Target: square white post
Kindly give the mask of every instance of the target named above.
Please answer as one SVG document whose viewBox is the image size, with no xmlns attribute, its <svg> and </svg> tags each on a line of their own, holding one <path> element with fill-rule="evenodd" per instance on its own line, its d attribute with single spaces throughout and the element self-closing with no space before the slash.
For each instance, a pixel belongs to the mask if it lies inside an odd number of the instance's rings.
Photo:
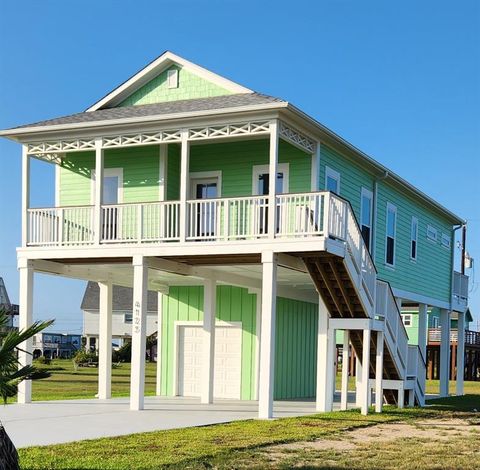
<svg viewBox="0 0 480 470">
<path fill-rule="evenodd" d="M 327 412 L 332 411 L 333 407 L 334 360 L 335 343 L 334 334 L 335 330 L 330 327 L 329 322 L 329 311 L 320 295 L 319 297 L 318 325 L 317 338 L 317 374 L 316 397 L 316 410 L 320 412 Z"/>
<path fill-rule="evenodd" d="M 276 194 L 276 184 L 278 164 L 278 148 L 279 144 L 278 129 L 278 120 L 274 120 L 270 122 L 270 134 L 269 157 L 269 183 L 268 206 L 268 237 L 271 239 L 275 238 L 277 223 Z"/>
<path fill-rule="evenodd" d="M 28 154 L 28 146 L 23 144 L 22 149 L 22 246 L 26 248 L 28 241 L 28 232 L 29 228 L 28 215 L 28 211 L 30 203 L 30 158 Z"/>
<path fill-rule="evenodd" d="M 362 361 L 362 371 L 361 380 L 362 384 L 361 401 L 361 415 L 368 415 L 369 395 L 371 392 L 369 384 L 370 360 L 370 350 L 371 330 L 365 329 L 363 332 L 363 338 Z"/>
<path fill-rule="evenodd" d="M 156 377 L 156 395 L 159 396 L 161 395 L 161 384 L 162 362 L 162 355 L 161 357 L 162 349 L 163 321 L 163 312 L 164 292 L 158 292 L 158 296 L 157 301 L 158 302 L 157 309 L 157 342 Z"/>
<path fill-rule="evenodd" d="M 449 385 L 450 363 L 450 311 L 441 308 L 440 313 L 441 340 L 440 349 L 440 397 L 447 397 L 449 394 Z"/>
<path fill-rule="evenodd" d="M 202 376 L 201 403 L 208 404 L 213 403 L 214 381 L 214 368 L 215 346 L 215 325 L 216 303 L 216 281 L 212 279 L 204 279 L 203 337 L 202 358 L 202 366 L 203 372 Z"/>
<path fill-rule="evenodd" d="M 95 138 L 95 188 L 94 211 L 94 241 L 96 245 L 100 244 L 102 237 L 102 210 L 103 190 L 104 168 L 104 154 L 102 138 Z"/>
<path fill-rule="evenodd" d="M 99 399 L 106 399 L 111 398 L 111 380 L 112 358 L 112 282 L 99 282 L 100 301 L 99 302 L 99 342 L 98 346 L 99 354 L 99 367 L 98 384 L 99 388 L 98 395 Z"/>
<path fill-rule="evenodd" d="M 377 332 L 376 356 L 375 387 L 375 411 L 379 413 L 382 412 L 383 402 L 383 379 L 384 345 L 384 334 L 381 330 Z"/>
<path fill-rule="evenodd" d="M 402 383 L 399 387 L 398 392 L 398 408 L 402 409 L 404 408 L 405 396 L 405 391 L 403 385 L 403 381 Z"/>
<path fill-rule="evenodd" d="M 320 161 L 321 149 L 321 145 L 320 141 L 316 141 L 316 147 L 315 151 L 312 155 L 311 178 L 311 192 L 319 191 L 319 177 Z"/>
<path fill-rule="evenodd" d="M 456 395 L 459 396 L 464 395 L 464 368 L 465 346 L 465 313 L 458 313 L 458 321 L 457 326 L 458 330 L 457 355 L 456 387 Z"/>
<path fill-rule="evenodd" d="M 189 152 L 188 129 L 181 130 L 181 150 L 180 173 L 180 225 L 179 227 L 180 241 L 185 243 L 188 227 L 188 210 L 187 205 L 189 182 Z"/>
<path fill-rule="evenodd" d="M 349 344 L 350 330 L 344 330 L 343 348 L 342 355 L 342 371 L 341 394 L 341 410 L 347 410 L 348 406 L 348 390 L 349 368 Z"/>
<path fill-rule="evenodd" d="M 23 330 L 31 326 L 33 321 L 33 289 L 34 275 L 33 262 L 24 258 L 18 259 L 18 265 L 20 277 L 19 308 L 19 330 Z M 20 344 L 20 350 L 18 354 L 19 368 L 32 364 L 32 356 L 33 344 L 32 337 Z M 17 402 L 23 404 L 31 402 L 32 388 L 31 380 L 24 380 L 18 386 Z"/>
<path fill-rule="evenodd" d="M 358 356 L 359 355 L 356 355 L 355 360 L 355 367 L 356 373 L 355 377 L 356 393 L 356 407 L 361 407 L 362 387 L 362 364 Z"/>
<path fill-rule="evenodd" d="M 130 410 L 140 410 L 144 408 L 145 363 L 146 347 L 146 321 L 147 301 L 148 267 L 145 260 L 142 256 L 133 256 L 133 263 L 134 276 L 133 283 L 133 306 L 131 360 L 130 406 Z"/>
<path fill-rule="evenodd" d="M 277 260 L 273 252 L 264 252 L 262 255 L 262 291 L 261 334 L 260 364 L 259 379 L 259 419 L 269 419 L 273 417 L 274 370 L 275 348 L 276 298 Z"/>
<path fill-rule="evenodd" d="M 419 304 L 418 330 L 418 344 L 424 360 L 426 363 L 427 334 L 428 318 L 428 304 Z"/>
</svg>

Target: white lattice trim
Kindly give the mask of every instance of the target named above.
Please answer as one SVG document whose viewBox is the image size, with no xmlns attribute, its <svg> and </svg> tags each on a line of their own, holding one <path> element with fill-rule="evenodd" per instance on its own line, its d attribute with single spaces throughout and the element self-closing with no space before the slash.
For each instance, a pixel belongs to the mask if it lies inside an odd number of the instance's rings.
<svg viewBox="0 0 480 470">
<path fill-rule="evenodd" d="M 34 143 L 28 144 L 28 153 L 31 155 L 36 155 L 53 153 L 60 152 L 70 151 L 89 150 L 95 148 L 95 139 L 76 139 L 78 140 L 64 141 L 50 142 L 46 142 Z"/>
<path fill-rule="evenodd" d="M 265 134 L 269 133 L 269 121 L 262 121 L 260 122 L 252 122 L 202 127 L 189 129 L 189 140 L 197 140 L 213 138 L 226 137 L 241 135 L 261 134 Z"/>
<path fill-rule="evenodd" d="M 103 138 L 103 148 L 121 147 L 125 147 L 139 145 L 146 145 L 167 142 L 177 142 L 181 141 L 181 130 L 170 130 L 153 133 L 143 133 L 131 135 L 121 135 Z"/>
<path fill-rule="evenodd" d="M 316 142 L 308 137 L 297 130 L 285 124 L 284 122 L 280 121 L 279 132 L 280 137 L 282 137 L 286 140 L 299 147 L 309 153 L 314 153 L 316 150 Z"/>
</svg>

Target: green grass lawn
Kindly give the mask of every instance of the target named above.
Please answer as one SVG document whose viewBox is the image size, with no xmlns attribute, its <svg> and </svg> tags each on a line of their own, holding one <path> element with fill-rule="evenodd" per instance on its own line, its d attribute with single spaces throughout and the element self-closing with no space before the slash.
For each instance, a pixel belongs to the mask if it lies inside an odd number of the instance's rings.
<svg viewBox="0 0 480 470">
<path fill-rule="evenodd" d="M 40 367 L 50 370 L 51 376 L 45 379 L 34 381 L 32 385 L 32 399 L 38 401 L 49 400 L 72 399 L 94 398 L 98 390 L 98 369 L 82 367 L 75 371 L 71 360 L 63 359 L 52 360 L 51 365 L 37 365 Z M 129 396 L 130 378 L 130 364 L 124 363 L 112 369 L 112 397 Z M 152 395 L 155 393 L 156 373 L 156 364 L 146 362 L 145 395 Z"/>
</svg>

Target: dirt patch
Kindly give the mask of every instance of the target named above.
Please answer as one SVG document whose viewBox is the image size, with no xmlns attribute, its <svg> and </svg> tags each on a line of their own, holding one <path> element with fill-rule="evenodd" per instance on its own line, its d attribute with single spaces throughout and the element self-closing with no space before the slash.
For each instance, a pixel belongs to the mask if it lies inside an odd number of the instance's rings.
<svg viewBox="0 0 480 470">
<path fill-rule="evenodd" d="M 431 419 L 413 424 L 407 423 L 391 423 L 381 424 L 369 427 L 359 428 L 342 433 L 335 439 L 321 439 L 313 441 L 288 443 L 270 447 L 267 452 L 273 458 L 278 457 L 282 454 L 299 450 L 326 450 L 345 451 L 352 450 L 363 444 L 369 444 L 375 442 L 381 443 L 403 439 L 425 439 L 430 441 L 437 440 L 448 440 L 452 437 L 462 437 L 470 434 L 475 428 L 472 424 L 460 419 L 445 419 L 447 420 Z"/>
</svg>

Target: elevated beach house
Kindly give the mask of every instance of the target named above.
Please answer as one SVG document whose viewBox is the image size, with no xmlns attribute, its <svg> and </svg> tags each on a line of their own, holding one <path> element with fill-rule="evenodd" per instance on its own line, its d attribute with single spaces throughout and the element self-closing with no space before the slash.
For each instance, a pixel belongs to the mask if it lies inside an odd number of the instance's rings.
<svg viewBox="0 0 480 470">
<path fill-rule="evenodd" d="M 448 394 L 449 333 L 451 312 L 458 314 L 459 329 L 465 317 L 467 278 L 454 270 L 454 235 L 464 224 L 463 220 L 285 100 L 254 92 L 167 51 L 83 112 L 2 131 L 1 135 L 22 144 L 22 245 L 17 249 L 20 278 L 20 327 L 32 323 L 33 273 L 42 272 L 99 283 L 99 398 L 110 398 L 112 314 L 112 285 L 133 288 L 132 315 L 132 359 L 130 408 L 135 411 L 144 407 L 145 345 L 148 289 L 158 293 L 158 363 L 157 394 L 171 396 L 198 396 L 204 404 L 220 398 L 258 401 L 259 418 L 272 417 L 274 399 L 315 397 L 318 411 L 332 410 L 334 393 L 335 331 L 344 330 L 343 364 L 347 364 L 352 350 L 357 358 L 357 405 L 366 413 L 374 390 L 376 411 L 381 411 L 383 402 L 403 404 L 424 403 L 428 308 L 439 308 L 441 328 L 441 392 Z M 56 166 L 55 207 L 30 207 L 30 162 L 33 157 Z M 410 345 L 400 314 L 402 303 L 417 306 L 421 324 L 418 345 Z M 341 408 L 347 408 L 347 367 L 342 368 Z M 31 401 L 31 385 L 27 382 L 20 385 L 19 402 Z M 22 353 L 21 361 L 26 364 L 31 357 Z M 457 360 L 463 361 L 459 340 Z M 459 376 L 458 392 L 462 394 L 463 382 Z"/>
</svg>

